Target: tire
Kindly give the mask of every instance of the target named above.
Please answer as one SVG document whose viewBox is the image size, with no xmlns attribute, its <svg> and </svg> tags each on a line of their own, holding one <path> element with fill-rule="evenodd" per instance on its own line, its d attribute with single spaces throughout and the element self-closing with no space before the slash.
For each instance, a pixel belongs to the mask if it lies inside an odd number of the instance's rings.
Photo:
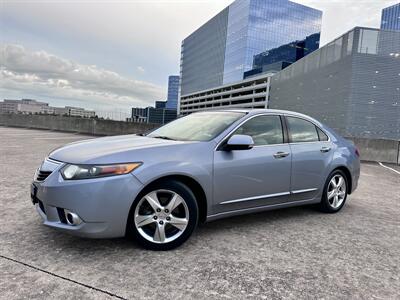
<svg viewBox="0 0 400 300">
<path fill-rule="evenodd" d="M 341 210 L 345 203 L 347 198 L 348 192 L 348 180 L 345 174 L 340 170 L 334 170 L 328 177 L 325 184 L 319 208 L 322 212 L 329 213 L 335 213 Z M 342 179 L 344 181 L 338 181 Z"/>
<path fill-rule="evenodd" d="M 135 200 L 131 208 L 128 220 L 127 229 L 127 235 L 135 240 L 146 249 L 160 251 L 171 250 L 183 244 L 191 235 L 197 225 L 198 219 L 198 208 L 196 199 L 193 193 L 187 186 L 180 182 L 175 180 L 169 180 L 152 184 L 144 189 Z"/>
</svg>

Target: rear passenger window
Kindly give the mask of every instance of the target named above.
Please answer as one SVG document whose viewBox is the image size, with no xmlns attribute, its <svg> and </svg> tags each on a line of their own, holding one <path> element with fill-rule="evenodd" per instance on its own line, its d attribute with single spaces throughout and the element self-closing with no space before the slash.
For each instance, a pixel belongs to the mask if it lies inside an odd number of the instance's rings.
<svg viewBox="0 0 400 300">
<path fill-rule="evenodd" d="M 259 116 L 253 118 L 246 122 L 240 127 L 236 130 L 234 134 L 248 135 L 252 137 L 255 145 L 258 146 L 262 145 L 283 144 L 283 133 L 281 121 L 279 116 Z"/>
<path fill-rule="evenodd" d="M 320 142 L 321 141 L 328 141 L 329 139 L 327 135 L 319 128 L 317 126 L 317 130 Z"/>
<path fill-rule="evenodd" d="M 319 141 L 319 137 L 318 135 L 316 126 L 312 123 L 303 119 L 298 118 L 294 117 L 287 117 L 290 139 L 292 143 L 303 142 L 312 142 Z"/>
</svg>

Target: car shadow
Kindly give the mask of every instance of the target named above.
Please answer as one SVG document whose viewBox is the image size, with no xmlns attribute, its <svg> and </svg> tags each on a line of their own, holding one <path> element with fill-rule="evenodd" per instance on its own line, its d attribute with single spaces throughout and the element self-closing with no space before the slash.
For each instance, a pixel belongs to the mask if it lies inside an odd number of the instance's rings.
<svg viewBox="0 0 400 300">
<path fill-rule="evenodd" d="M 289 208 L 285 208 L 247 214 L 235 216 L 217 220 L 202 224 L 199 225 L 200 230 L 215 231 L 219 231 L 231 228 L 234 226 L 237 227 L 256 227 L 260 225 L 272 224 L 272 223 L 284 221 L 285 219 L 296 220 L 309 218 L 312 215 L 320 215 L 321 213 L 312 205 L 307 205 L 305 206 L 301 206 Z"/>
<path fill-rule="evenodd" d="M 235 216 L 206 223 L 201 223 L 194 233 L 194 237 L 187 242 L 192 245 L 197 243 L 202 236 L 206 235 L 221 234 L 225 231 L 229 231 L 233 228 L 238 228 L 245 230 L 261 226 L 272 225 L 275 223 L 284 223 L 290 221 L 299 221 L 308 219 L 313 216 L 322 214 L 317 210 L 312 205 L 280 209 L 243 215 Z M 124 252 L 140 251 L 144 249 L 136 242 L 128 238 L 100 239 L 91 239 L 72 236 L 66 233 L 56 231 L 49 228 L 45 228 L 46 232 L 44 240 L 52 240 L 55 248 L 62 248 L 63 252 L 82 253 L 87 253 L 88 250 L 91 256 L 96 253 Z"/>
</svg>

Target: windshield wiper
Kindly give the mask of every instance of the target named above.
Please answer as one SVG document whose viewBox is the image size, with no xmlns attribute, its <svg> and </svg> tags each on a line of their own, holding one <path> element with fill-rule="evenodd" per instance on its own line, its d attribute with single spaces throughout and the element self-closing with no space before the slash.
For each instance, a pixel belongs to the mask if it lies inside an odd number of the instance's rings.
<svg viewBox="0 0 400 300">
<path fill-rule="evenodd" d="M 151 137 L 156 138 L 168 140 L 175 140 L 175 139 L 165 136 L 153 136 Z"/>
</svg>

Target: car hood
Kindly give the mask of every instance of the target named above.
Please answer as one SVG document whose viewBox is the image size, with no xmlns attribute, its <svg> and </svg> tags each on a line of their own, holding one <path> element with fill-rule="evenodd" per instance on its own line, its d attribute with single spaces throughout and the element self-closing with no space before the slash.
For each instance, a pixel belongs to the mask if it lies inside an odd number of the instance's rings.
<svg viewBox="0 0 400 300">
<path fill-rule="evenodd" d="M 131 155 L 133 150 L 144 150 L 150 148 L 167 146 L 172 145 L 178 145 L 186 142 L 176 141 L 130 135 L 124 135 L 122 136 L 117 136 L 91 139 L 72 143 L 66 145 L 51 152 L 48 156 L 52 159 L 63 162 L 77 164 L 115 163 L 126 162 L 130 162 L 136 159 Z"/>
</svg>

